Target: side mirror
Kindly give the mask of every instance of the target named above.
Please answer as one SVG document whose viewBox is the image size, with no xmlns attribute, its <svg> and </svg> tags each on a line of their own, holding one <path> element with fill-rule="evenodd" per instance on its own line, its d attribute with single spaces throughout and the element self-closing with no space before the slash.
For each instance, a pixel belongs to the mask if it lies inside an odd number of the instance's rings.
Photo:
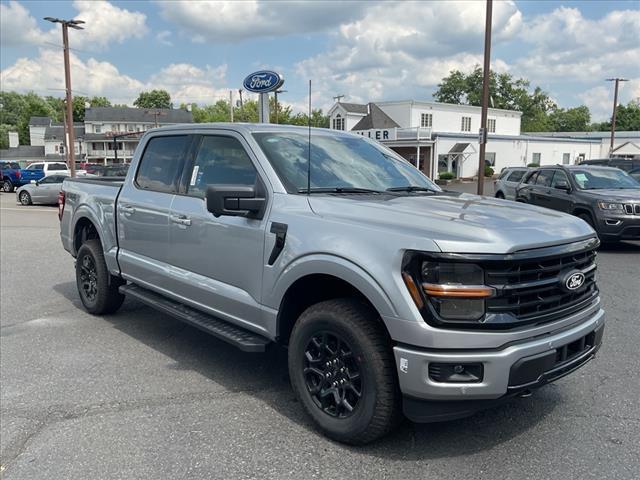
<svg viewBox="0 0 640 480">
<path fill-rule="evenodd" d="M 206 199 L 207 210 L 212 213 L 215 217 L 226 216 L 241 216 L 261 219 L 263 217 L 266 200 L 263 195 L 258 195 L 255 186 L 237 185 L 214 185 L 207 186 Z"/>
<path fill-rule="evenodd" d="M 31 185 L 32 184 L 39 185 L 39 182 L 35 180 L 30 180 Z"/>
<path fill-rule="evenodd" d="M 558 181 L 555 186 L 556 189 L 563 190 L 567 192 L 571 191 L 570 190 L 570 187 L 568 183 L 566 181 L 562 180 L 563 181 Z"/>
</svg>

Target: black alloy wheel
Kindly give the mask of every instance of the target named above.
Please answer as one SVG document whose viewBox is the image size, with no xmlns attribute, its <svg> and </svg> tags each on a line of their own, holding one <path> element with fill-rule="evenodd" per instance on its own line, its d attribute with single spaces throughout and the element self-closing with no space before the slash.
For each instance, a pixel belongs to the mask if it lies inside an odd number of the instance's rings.
<svg viewBox="0 0 640 480">
<path fill-rule="evenodd" d="M 353 414 L 358 405 L 363 393 L 363 387 L 359 368 L 349 344 L 340 334 L 330 331 L 325 331 L 311 337 L 305 349 L 305 360 L 302 365 L 307 389 L 315 404 L 328 415 L 338 418 L 346 418 Z"/>
<path fill-rule="evenodd" d="M 81 293 L 88 302 L 94 303 L 97 297 L 98 290 L 97 281 L 97 269 L 92 256 L 86 253 L 80 260 L 80 281 Z"/>
</svg>

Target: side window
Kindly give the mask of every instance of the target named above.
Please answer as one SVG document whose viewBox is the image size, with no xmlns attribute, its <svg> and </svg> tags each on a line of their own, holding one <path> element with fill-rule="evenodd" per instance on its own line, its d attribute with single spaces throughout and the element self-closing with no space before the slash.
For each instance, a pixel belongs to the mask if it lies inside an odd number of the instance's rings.
<svg viewBox="0 0 640 480">
<path fill-rule="evenodd" d="M 204 136 L 198 152 L 187 190 L 188 195 L 204 198 L 208 184 L 245 185 L 256 185 L 256 170 L 249 157 L 242 145 L 236 138 L 223 136 Z"/>
<path fill-rule="evenodd" d="M 567 185 L 569 185 L 569 181 L 567 175 L 562 171 L 557 170 L 559 171 L 556 171 L 551 184 L 552 188 L 557 188 L 556 185 L 563 182 Z"/>
<path fill-rule="evenodd" d="M 535 184 L 539 171 L 534 171 L 525 179 L 524 183 L 527 184 Z"/>
<path fill-rule="evenodd" d="M 57 176 L 47 176 L 40 180 L 40 184 L 49 184 L 56 183 Z"/>
<path fill-rule="evenodd" d="M 56 171 L 67 170 L 67 169 L 66 165 L 62 164 L 51 164 L 48 166 L 48 170 L 51 171 Z"/>
<path fill-rule="evenodd" d="M 554 172 L 553 170 L 542 170 L 539 174 L 536 181 L 536 185 L 539 185 L 544 187 L 549 186 L 551 186 L 551 182 Z"/>
<path fill-rule="evenodd" d="M 517 170 L 513 172 L 510 175 L 507 180 L 511 182 L 520 182 L 526 171 L 522 170 Z"/>
<path fill-rule="evenodd" d="M 27 167 L 27 170 L 44 170 L 44 164 L 40 163 L 38 164 L 32 164 Z"/>
<path fill-rule="evenodd" d="M 141 159 L 140 164 L 136 176 L 136 183 L 139 188 L 162 192 L 167 192 L 172 193 L 176 191 L 179 177 L 181 173 L 188 147 L 190 143 L 191 137 L 186 135 L 168 136 L 152 138 L 147 144 Z"/>
</svg>

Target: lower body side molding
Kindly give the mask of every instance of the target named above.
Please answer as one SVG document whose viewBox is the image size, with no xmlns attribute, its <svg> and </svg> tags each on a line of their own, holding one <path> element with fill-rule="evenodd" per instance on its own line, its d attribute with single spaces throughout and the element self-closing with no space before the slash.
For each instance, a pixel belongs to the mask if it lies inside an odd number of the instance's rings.
<svg viewBox="0 0 640 480">
<path fill-rule="evenodd" d="M 155 309 L 168 314 L 182 321 L 233 345 L 243 351 L 250 352 L 264 352 L 271 341 L 264 337 L 220 319 L 206 314 L 180 303 L 174 301 L 152 291 L 133 284 L 128 284 L 118 288 L 121 293 L 136 299 Z"/>
</svg>

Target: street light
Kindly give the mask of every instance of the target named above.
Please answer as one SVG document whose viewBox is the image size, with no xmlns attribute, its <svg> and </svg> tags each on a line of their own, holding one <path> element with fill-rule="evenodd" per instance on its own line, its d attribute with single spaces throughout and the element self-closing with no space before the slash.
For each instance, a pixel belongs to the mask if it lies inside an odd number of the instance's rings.
<svg viewBox="0 0 640 480">
<path fill-rule="evenodd" d="M 617 104 L 619 83 L 628 81 L 628 79 L 620 78 L 610 78 L 605 81 L 615 81 L 614 99 L 613 110 L 611 122 L 611 128 L 610 147 L 609 156 L 612 153 L 614 146 L 615 129 L 616 123 Z"/>
<path fill-rule="evenodd" d="M 66 117 L 68 137 L 68 158 L 71 177 L 75 177 L 75 140 L 74 136 L 72 95 L 70 71 L 69 52 L 68 28 L 72 28 L 78 30 L 85 28 L 80 25 L 86 23 L 81 20 L 64 20 L 52 17 L 44 17 L 44 20 L 54 23 L 60 23 L 62 26 L 64 58 L 66 97 Z"/>
</svg>

